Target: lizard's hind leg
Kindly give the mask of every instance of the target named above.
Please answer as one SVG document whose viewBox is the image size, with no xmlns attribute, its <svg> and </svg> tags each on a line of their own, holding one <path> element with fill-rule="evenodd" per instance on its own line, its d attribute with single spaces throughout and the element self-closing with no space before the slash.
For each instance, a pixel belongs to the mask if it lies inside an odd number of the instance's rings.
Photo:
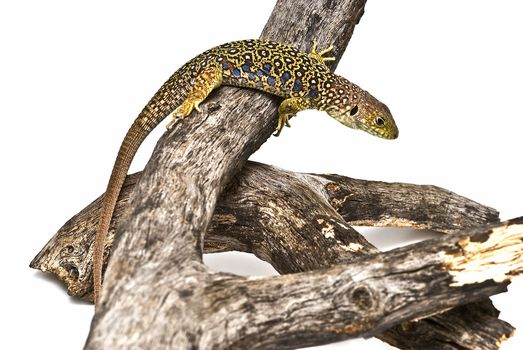
<svg viewBox="0 0 523 350">
<path fill-rule="evenodd" d="M 212 90 L 218 87 L 222 84 L 222 69 L 217 65 L 210 65 L 205 67 L 204 67 L 198 75 L 190 80 L 190 87 L 186 98 L 175 110 L 170 121 L 167 125 L 167 129 L 171 129 L 178 118 L 183 119 L 191 113 L 194 108 L 200 113 L 199 104 L 205 100 Z"/>
</svg>

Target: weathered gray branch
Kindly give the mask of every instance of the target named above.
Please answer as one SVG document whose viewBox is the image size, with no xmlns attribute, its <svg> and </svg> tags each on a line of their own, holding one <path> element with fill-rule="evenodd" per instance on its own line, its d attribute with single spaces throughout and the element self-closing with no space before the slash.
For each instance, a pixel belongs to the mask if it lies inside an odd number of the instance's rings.
<svg viewBox="0 0 523 350">
<path fill-rule="evenodd" d="M 242 278 L 223 274 L 205 289 L 205 296 L 202 310 L 211 311 L 210 322 L 205 342 L 199 345 L 212 348 L 216 340 L 233 348 L 251 348 L 253 344 L 258 348 L 310 346 L 327 339 L 330 332 L 348 337 L 373 335 L 403 321 L 441 312 L 441 306 L 451 308 L 459 304 L 477 300 L 489 295 L 504 291 L 511 276 L 523 273 L 523 217 L 503 224 L 466 230 L 462 233 L 420 243 L 362 259 L 357 264 L 336 266 L 327 269 L 268 278 Z M 250 322 L 237 322 L 247 317 Z"/>
<path fill-rule="evenodd" d="M 328 175 L 297 173 L 254 162 L 248 162 L 220 197 L 205 237 L 205 253 L 237 250 L 252 253 L 271 264 L 281 273 L 287 273 L 311 270 L 336 264 L 378 252 L 375 248 L 348 225 L 364 221 L 366 226 L 412 227 L 429 229 L 442 232 L 499 222 L 497 211 L 441 188 L 433 186 L 361 180 L 338 175 Z M 66 223 L 32 261 L 31 266 L 54 274 L 66 284 L 70 295 L 92 301 L 92 273 L 88 253 L 94 239 L 102 195 Z M 105 256 L 107 262 L 117 228 L 122 224 L 122 214 L 141 173 L 128 176 L 117 203 L 106 245 L 108 250 Z M 347 249 L 357 244 L 362 245 L 362 249 Z M 319 231 L 323 234 L 323 239 L 318 238 Z"/>
<path fill-rule="evenodd" d="M 356 180 L 340 176 L 298 174 L 255 163 L 249 163 L 221 197 L 206 238 L 206 251 L 240 250 L 251 251 L 266 260 L 282 273 L 305 271 L 347 261 L 376 251 L 346 224 L 328 203 L 347 203 L 347 199 L 369 210 L 360 211 L 355 206 L 352 218 L 359 222 L 363 217 L 371 224 L 381 224 L 385 216 L 389 225 L 410 225 L 442 229 L 471 226 L 497 221 L 497 212 L 438 187 Z M 395 327 L 379 335 L 379 338 L 401 348 L 448 349 L 495 349 L 499 340 L 510 335 L 512 327 L 497 318 L 497 313 L 488 301 L 458 308 L 428 320 Z M 67 284 L 70 293 L 82 297 L 90 297 L 91 286 L 90 267 L 84 256 L 94 237 L 100 198 L 63 226 L 33 262 L 33 266 L 56 274 Z M 139 174 L 129 176 L 119 202 L 108 245 L 111 246 L 114 227 L 119 225 L 121 213 Z M 338 213 L 347 214 L 346 207 L 338 205 Z M 439 215 L 447 212 L 459 212 L 455 215 Z M 459 208 L 469 208 L 465 212 Z"/>
<path fill-rule="evenodd" d="M 204 106 L 204 113 L 175 126 L 170 134 L 162 138 L 129 200 L 129 210 L 124 215 L 117 244 L 107 268 L 101 306 L 96 313 L 86 347 L 90 349 L 112 348 L 219 348 L 244 348 L 289 347 L 318 344 L 357 335 L 371 334 L 401 321 L 441 310 L 442 304 L 449 307 L 503 290 L 504 284 L 488 281 L 467 287 L 449 287 L 454 259 L 466 265 L 467 257 L 461 259 L 450 236 L 429 247 L 421 245 L 376 256 L 366 259 L 367 267 L 337 266 L 327 270 L 255 280 L 207 271 L 201 262 L 204 234 L 209 224 L 219 194 L 247 158 L 270 135 L 275 125 L 276 99 L 253 92 L 229 88 L 220 90 Z M 313 2 L 280 0 L 261 37 L 294 44 L 304 50 L 314 38 L 321 43 L 337 43 L 335 54 L 338 59 L 363 11 L 364 1 L 321 1 Z M 420 293 L 421 298 L 411 303 L 412 286 L 427 287 L 426 273 L 432 275 L 430 292 L 437 302 L 428 302 L 428 294 Z M 410 254 L 426 264 L 414 271 L 405 260 L 393 268 L 382 269 L 383 264 L 406 258 Z M 384 293 L 375 287 L 388 281 L 398 283 L 398 277 L 405 275 L 396 292 Z M 446 248 L 456 256 L 444 264 Z M 332 238 L 327 224 L 324 239 L 337 239 L 337 231 Z M 364 285 L 356 276 L 368 275 L 369 279 Z M 463 240 L 466 247 L 480 248 Z M 513 266 L 511 273 L 519 272 L 519 267 Z M 386 303 L 387 298 L 397 298 Z"/>
<path fill-rule="evenodd" d="M 183 348 L 224 346 L 227 342 L 214 343 L 208 337 L 211 332 L 205 327 L 195 306 L 204 303 L 204 290 L 220 280 L 222 276 L 210 274 L 202 264 L 203 238 L 211 218 L 219 194 L 252 153 L 269 137 L 275 126 L 276 99 L 256 92 L 223 87 L 203 106 L 203 113 L 191 116 L 174 127 L 169 134 L 161 138 L 133 193 L 118 242 L 107 267 L 100 305 L 95 315 L 86 345 L 87 349 L 107 349 L 137 347 L 161 348 L 170 347 Z M 365 1 L 357 0 L 341 2 L 323 1 L 318 2 L 279 0 L 262 34 L 263 38 L 284 42 L 306 49 L 315 38 L 322 43 L 338 43 L 338 51 L 334 53 L 338 59 L 352 32 L 363 11 Z"/>
</svg>

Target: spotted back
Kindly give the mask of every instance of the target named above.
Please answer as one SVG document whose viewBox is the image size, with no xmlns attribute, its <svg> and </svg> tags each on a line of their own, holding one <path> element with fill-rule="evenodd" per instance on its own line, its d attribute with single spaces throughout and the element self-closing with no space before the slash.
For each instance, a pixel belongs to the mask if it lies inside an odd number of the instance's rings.
<svg viewBox="0 0 523 350">
<path fill-rule="evenodd" d="M 326 65 L 321 61 L 292 47 L 275 42 L 256 40 L 245 40 L 224 44 L 213 49 L 223 70 L 223 84 L 254 88 L 284 97 L 307 97 L 313 99 L 318 98 L 323 85 L 329 78 L 331 74 Z"/>
<path fill-rule="evenodd" d="M 387 138 L 397 138 L 398 130 L 390 112 L 387 107 L 366 91 L 341 76 L 331 73 L 320 56 L 303 52 L 289 46 L 275 42 L 252 39 L 227 43 L 208 50 L 187 63 L 171 78 L 178 81 L 174 84 L 178 89 L 178 93 L 186 94 L 185 87 L 191 87 L 195 79 L 205 67 L 212 65 L 222 70 L 222 84 L 253 88 L 286 98 L 293 97 L 305 99 L 304 107 L 323 110 L 346 126 L 366 131 L 376 136 Z"/>
</svg>

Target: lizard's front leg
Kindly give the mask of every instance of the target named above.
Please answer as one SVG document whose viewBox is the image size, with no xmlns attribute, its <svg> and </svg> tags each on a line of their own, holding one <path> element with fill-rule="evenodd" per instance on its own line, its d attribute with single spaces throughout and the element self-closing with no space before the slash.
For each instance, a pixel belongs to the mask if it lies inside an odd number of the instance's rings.
<svg viewBox="0 0 523 350">
<path fill-rule="evenodd" d="M 188 94 L 186 98 L 175 110 L 170 121 L 167 125 L 167 129 L 171 129 L 178 118 L 183 119 L 191 113 L 193 109 L 194 109 L 200 113 L 199 104 L 205 100 L 212 90 L 218 87 L 222 84 L 222 71 L 221 67 L 212 65 L 203 68 L 199 75 L 191 80 L 191 86 Z"/>
<path fill-rule="evenodd" d="M 308 99 L 301 97 L 291 97 L 284 100 L 280 105 L 278 109 L 278 116 L 279 114 L 278 124 L 276 132 L 273 136 L 279 136 L 284 126 L 290 127 L 289 120 L 296 115 L 299 111 L 304 110 L 308 108 L 310 104 Z"/>
</svg>

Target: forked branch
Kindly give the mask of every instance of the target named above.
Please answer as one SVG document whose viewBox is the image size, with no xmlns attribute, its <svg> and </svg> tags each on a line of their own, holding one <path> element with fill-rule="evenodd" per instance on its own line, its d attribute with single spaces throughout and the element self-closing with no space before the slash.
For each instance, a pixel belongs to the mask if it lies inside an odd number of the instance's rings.
<svg viewBox="0 0 523 350">
<path fill-rule="evenodd" d="M 221 197 L 206 238 L 206 251 L 241 250 L 251 252 L 270 263 L 281 273 L 306 271 L 356 259 L 376 252 L 375 248 L 348 226 L 338 213 L 346 215 L 351 205 L 352 219 L 358 222 L 364 218 L 369 225 L 378 225 L 385 221 L 390 225 L 407 225 L 417 227 L 437 228 L 442 231 L 498 221 L 497 214 L 494 210 L 437 187 L 358 180 L 340 176 L 299 174 L 256 163 L 248 164 Z M 376 336 L 400 348 L 440 349 L 443 343 L 446 349 L 496 349 L 498 342 L 511 334 L 513 328 L 497 318 L 498 313 L 488 300 L 461 307 L 433 317 L 433 321 L 420 321 L 395 327 Z M 33 262 L 33 266 L 56 274 L 66 283 L 71 294 L 89 299 L 91 287 L 90 265 L 85 263 L 86 246 L 91 245 L 95 229 L 100 198 L 66 223 Z M 111 234 L 119 224 L 122 212 L 139 174 L 129 176 L 119 203 Z M 338 214 L 329 203 L 346 204 L 337 206 Z M 334 340 L 344 335 L 332 334 Z M 446 211 L 459 214 L 445 216 Z M 357 210 L 358 206 L 372 210 Z M 107 245 L 112 245 L 112 234 Z M 465 212 L 458 208 L 469 208 Z"/>
</svg>

